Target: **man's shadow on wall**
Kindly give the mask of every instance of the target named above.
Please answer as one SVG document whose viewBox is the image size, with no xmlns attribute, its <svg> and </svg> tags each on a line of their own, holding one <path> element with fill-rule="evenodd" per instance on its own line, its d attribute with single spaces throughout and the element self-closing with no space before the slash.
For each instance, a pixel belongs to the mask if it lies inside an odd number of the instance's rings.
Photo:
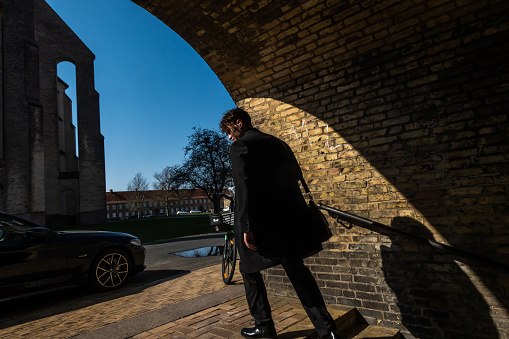
<svg viewBox="0 0 509 339">
<path fill-rule="evenodd" d="M 498 338 L 498 332 L 490 316 L 490 310 L 484 299 L 468 277 L 454 260 L 455 256 L 441 252 L 428 245 L 410 240 L 397 235 L 386 233 L 390 238 L 392 243 L 390 247 L 382 245 L 381 250 L 383 270 L 386 282 L 396 296 L 395 302 L 401 315 L 401 322 L 413 336 L 424 339 L 429 338 Z M 391 226 L 396 229 L 428 239 L 433 239 L 431 232 L 422 224 L 411 218 L 401 217 L 394 219 Z"/>
</svg>

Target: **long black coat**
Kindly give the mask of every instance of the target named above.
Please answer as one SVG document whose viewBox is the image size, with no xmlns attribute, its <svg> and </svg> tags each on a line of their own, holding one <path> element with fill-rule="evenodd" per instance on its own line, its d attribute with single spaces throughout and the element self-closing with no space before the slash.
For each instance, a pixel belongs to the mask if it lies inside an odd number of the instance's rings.
<svg viewBox="0 0 509 339">
<path fill-rule="evenodd" d="M 287 144 L 275 137 L 264 133 L 255 128 L 246 132 L 244 136 L 233 143 L 230 150 L 235 188 L 236 203 L 235 214 L 235 231 L 240 257 L 240 270 L 248 273 L 258 271 L 281 263 L 283 258 L 305 257 L 322 249 L 321 243 L 310 243 L 308 234 L 312 231 L 307 205 L 299 186 L 299 180 L 302 176 L 301 170 L 293 153 Z M 258 251 L 253 251 L 246 247 L 243 239 L 244 233 L 252 230 Z"/>
</svg>

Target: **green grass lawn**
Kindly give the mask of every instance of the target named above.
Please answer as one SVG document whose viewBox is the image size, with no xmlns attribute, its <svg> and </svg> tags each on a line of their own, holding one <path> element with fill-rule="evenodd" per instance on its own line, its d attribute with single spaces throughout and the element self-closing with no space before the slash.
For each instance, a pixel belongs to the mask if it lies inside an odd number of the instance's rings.
<svg viewBox="0 0 509 339">
<path fill-rule="evenodd" d="M 209 219 L 209 215 L 198 215 L 196 216 L 164 217 L 158 217 L 113 221 L 101 224 L 67 227 L 64 229 L 83 230 L 90 230 L 111 231 L 128 233 L 138 237 L 144 243 L 166 240 L 181 237 L 209 233 L 213 232 Z"/>
</svg>

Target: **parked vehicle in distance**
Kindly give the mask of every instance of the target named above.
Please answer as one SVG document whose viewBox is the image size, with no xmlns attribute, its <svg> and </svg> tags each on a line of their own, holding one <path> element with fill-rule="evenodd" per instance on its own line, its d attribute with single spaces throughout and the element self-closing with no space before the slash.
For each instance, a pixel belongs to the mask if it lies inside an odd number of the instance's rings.
<svg viewBox="0 0 509 339">
<path fill-rule="evenodd" d="M 145 250 L 139 239 L 132 235 L 124 233 L 100 231 L 55 231 L 18 217 L 0 212 L 0 301 L 12 299 L 22 296 L 27 296 L 51 290 L 55 290 L 75 285 L 89 285 L 95 289 L 105 291 L 114 289 L 124 285 L 128 278 L 144 270 Z"/>
<path fill-rule="evenodd" d="M 189 212 L 185 211 L 177 211 L 176 215 L 177 214 L 178 215 L 182 215 L 189 214 Z"/>
<path fill-rule="evenodd" d="M 204 213 L 202 211 L 196 210 L 192 210 L 188 213 L 193 214 Z"/>
</svg>

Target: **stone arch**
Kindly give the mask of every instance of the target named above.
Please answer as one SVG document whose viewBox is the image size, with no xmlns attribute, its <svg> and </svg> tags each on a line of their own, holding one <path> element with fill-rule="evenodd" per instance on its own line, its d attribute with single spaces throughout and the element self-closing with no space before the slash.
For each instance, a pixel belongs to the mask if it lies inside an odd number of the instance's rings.
<svg viewBox="0 0 509 339">
<path fill-rule="evenodd" d="M 316 198 L 324 203 L 390 225 L 395 218 L 409 218 L 427 228 L 436 240 L 503 262 L 509 262 L 507 252 L 498 239 L 507 239 L 508 181 L 508 89 L 503 78 L 509 75 L 508 50 L 504 47 L 509 35 L 505 22 L 509 12 L 508 5 L 500 0 L 491 0 L 482 4 L 404 0 L 400 1 L 235 1 L 221 2 L 194 0 L 186 1 L 132 0 L 172 28 L 200 54 L 218 76 L 237 104 L 250 110 L 257 126 L 288 141 L 297 155 Z M 343 267 L 325 267 L 322 260 L 311 260 L 310 264 L 327 290 L 328 301 L 356 305 L 372 322 L 390 323 L 398 308 L 390 301 L 394 296 L 382 278 L 379 245 L 392 239 L 357 229 L 347 231 L 338 226 L 324 256 Z M 509 287 L 498 270 L 486 272 L 478 264 L 471 263 L 470 280 L 483 282 L 487 288 L 477 286 L 493 309 L 500 310 L 501 317 L 484 325 L 505 334 L 508 330 L 500 321 L 507 318 Z M 268 273 L 268 286 L 272 291 L 284 291 L 288 283 Z M 475 319 L 450 327 L 457 331 L 470 331 Z M 435 261 L 424 259 L 423 264 L 447 267 L 436 256 Z M 379 291 L 371 290 L 373 299 L 363 291 L 375 283 L 381 284 Z"/>
<path fill-rule="evenodd" d="M 74 172 L 78 171 L 78 154 L 76 144 L 77 140 L 76 117 L 78 113 L 75 110 L 75 106 L 72 101 L 72 97 L 76 96 L 76 66 L 71 62 L 64 60 L 57 64 L 58 73 L 57 78 L 57 102 L 58 128 L 58 138 L 60 154 L 60 172 Z M 67 68 L 67 72 L 70 68 L 74 73 L 69 79 L 63 76 L 70 76 L 67 74 L 61 74 L 61 65 Z M 75 92 L 69 94 L 69 89 Z"/>
</svg>

